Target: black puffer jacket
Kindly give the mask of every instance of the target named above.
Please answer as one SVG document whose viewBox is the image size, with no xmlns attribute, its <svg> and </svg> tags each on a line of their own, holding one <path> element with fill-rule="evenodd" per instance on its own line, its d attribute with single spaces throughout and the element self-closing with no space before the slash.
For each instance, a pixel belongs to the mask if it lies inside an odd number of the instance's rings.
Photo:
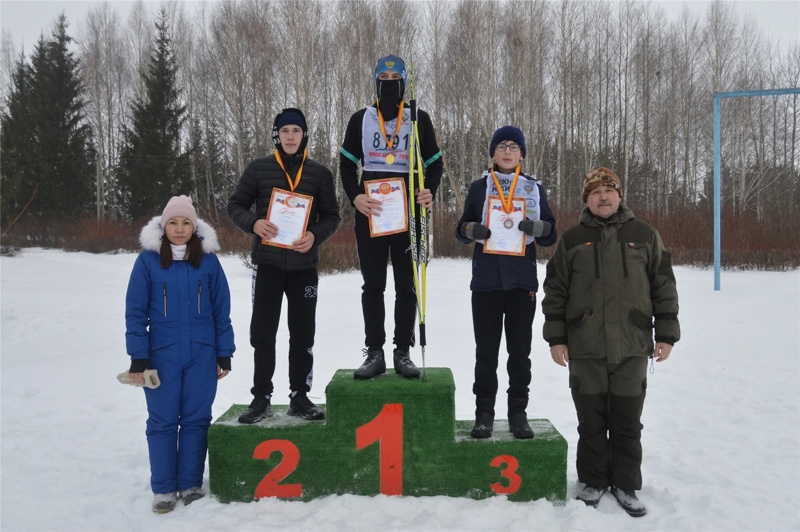
<svg viewBox="0 0 800 532">
<path fill-rule="evenodd" d="M 314 234 L 315 240 L 312 249 L 306 253 L 300 253 L 293 250 L 262 244 L 261 239 L 252 231 L 256 220 L 266 218 L 273 188 L 291 190 L 287 178 L 274 155 L 255 159 L 249 163 L 242 175 L 227 205 L 228 216 L 238 228 L 249 234 L 253 234 L 253 240 L 251 256 L 254 264 L 268 264 L 284 270 L 301 270 L 317 267 L 319 263 L 319 246 L 333 235 L 340 221 L 340 217 L 332 174 L 329 169 L 309 158 L 304 162 L 301 180 L 294 191 L 314 198 L 307 229 Z M 294 178 L 302 161 L 302 155 L 298 154 L 290 157 L 284 157 L 284 163 L 290 176 Z M 255 203 L 255 214 L 251 209 Z"/>
</svg>

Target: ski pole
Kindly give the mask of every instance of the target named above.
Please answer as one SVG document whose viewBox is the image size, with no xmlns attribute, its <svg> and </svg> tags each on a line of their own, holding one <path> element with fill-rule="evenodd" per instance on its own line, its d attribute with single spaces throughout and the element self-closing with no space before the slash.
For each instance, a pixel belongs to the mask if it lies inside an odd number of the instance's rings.
<svg viewBox="0 0 800 532">
<path fill-rule="evenodd" d="M 417 241 L 416 204 L 414 192 L 416 178 L 420 190 L 425 188 L 418 127 L 418 121 L 413 70 L 413 56 L 409 57 L 409 74 L 411 93 L 410 107 L 411 123 L 412 128 L 409 158 L 409 181 L 410 199 L 409 203 L 412 253 L 415 289 L 417 297 L 417 303 L 422 359 L 422 380 L 426 382 L 426 361 L 425 357 L 426 337 L 425 319 L 426 315 L 426 269 L 428 257 L 428 232 L 429 210 L 424 206 L 420 206 L 420 225 L 419 242 Z"/>
</svg>

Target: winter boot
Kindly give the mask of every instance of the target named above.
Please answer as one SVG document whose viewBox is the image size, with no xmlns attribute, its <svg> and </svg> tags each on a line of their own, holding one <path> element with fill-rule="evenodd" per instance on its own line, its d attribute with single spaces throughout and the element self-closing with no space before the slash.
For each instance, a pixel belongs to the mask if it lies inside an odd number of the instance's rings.
<svg viewBox="0 0 800 532">
<path fill-rule="evenodd" d="M 587 484 L 579 493 L 576 498 L 578 500 L 584 502 L 586 506 L 595 507 L 599 504 L 600 500 L 606 491 L 605 487 L 601 488 L 595 487 Z"/>
<path fill-rule="evenodd" d="M 513 397 L 509 396 L 508 401 L 508 420 L 509 428 L 513 436 L 518 439 L 530 439 L 534 437 L 534 433 L 527 421 L 526 409 L 528 402 L 527 397 Z"/>
<path fill-rule="evenodd" d="M 249 406 L 238 418 L 239 423 L 248 424 L 253 424 L 273 415 L 270 401 L 270 397 L 261 395 L 255 397 Z"/>
<path fill-rule="evenodd" d="M 362 350 L 366 359 L 360 367 L 354 371 L 354 378 L 357 380 L 362 380 L 371 378 L 386 372 L 386 367 L 383 349 L 379 348 L 366 348 Z"/>
<path fill-rule="evenodd" d="M 197 500 L 204 497 L 204 493 L 200 487 L 191 487 L 190 489 L 179 491 L 179 496 L 183 501 L 184 505 L 188 505 Z"/>
<path fill-rule="evenodd" d="M 393 350 L 394 366 L 395 373 L 403 376 L 408 379 L 417 379 L 420 375 L 420 371 L 411 360 L 409 354 L 409 348 L 397 348 Z"/>
<path fill-rule="evenodd" d="M 632 517 L 641 517 L 646 515 L 646 508 L 642 502 L 638 500 L 634 490 L 621 489 L 611 485 L 611 492 L 615 497 L 620 506 Z"/>
<path fill-rule="evenodd" d="M 175 492 L 168 493 L 156 494 L 155 493 L 152 505 L 152 511 L 156 513 L 166 513 L 171 512 L 176 507 L 177 497 Z"/>
<path fill-rule="evenodd" d="M 306 420 L 319 420 L 324 419 L 325 415 L 324 412 L 311 402 L 308 398 L 306 392 L 296 392 L 293 398 L 291 397 L 287 415 L 299 417 Z"/>
<path fill-rule="evenodd" d="M 491 397 L 476 397 L 476 410 L 475 414 L 476 418 L 475 424 L 471 432 L 471 438 L 484 439 L 491 437 L 493 429 L 495 397 Z"/>
</svg>

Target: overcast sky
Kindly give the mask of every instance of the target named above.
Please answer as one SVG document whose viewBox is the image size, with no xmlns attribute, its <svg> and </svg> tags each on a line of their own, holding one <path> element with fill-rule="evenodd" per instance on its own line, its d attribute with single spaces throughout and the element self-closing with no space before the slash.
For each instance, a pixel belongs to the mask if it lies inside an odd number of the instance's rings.
<svg viewBox="0 0 800 532">
<path fill-rule="evenodd" d="M 3 32 L 10 32 L 18 50 L 24 42 L 26 54 L 30 54 L 33 46 L 42 32 L 49 36 L 53 22 L 60 12 L 64 11 L 70 24 L 69 33 L 74 36 L 90 9 L 101 2 L 85 0 L 52 1 L 48 0 L 0 0 L 0 18 Z M 778 37 L 785 46 L 792 39 L 797 40 L 800 35 L 800 0 L 727 0 L 736 3 L 739 16 L 746 14 L 755 16 L 760 26 L 767 28 L 771 38 Z M 665 9 L 669 17 L 673 19 L 679 16 L 684 6 L 697 16 L 703 16 L 712 2 L 704 0 L 657 0 Z M 125 0 L 110 0 L 109 4 L 119 12 L 123 22 L 133 2 Z M 151 0 L 144 0 L 150 11 L 158 10 L 161 1 Z M 187 3 L 199 3 L 195 0 Z"/>
</svg>

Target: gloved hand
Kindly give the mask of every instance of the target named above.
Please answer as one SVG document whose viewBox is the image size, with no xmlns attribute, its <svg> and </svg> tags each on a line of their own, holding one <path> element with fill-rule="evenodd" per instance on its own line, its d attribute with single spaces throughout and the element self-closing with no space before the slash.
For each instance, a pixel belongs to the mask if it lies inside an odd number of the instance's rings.
<svg viewBox="0 0 800 532">
<path fill-rule="evenodd" d="M 524 219 L 518 225 L 518 229 L 530 236 L 546 238 L 549 237 L 552 232 L 552 224 L 545 221 Z"/>
<path fill-rule="evenodd" d="M 142 384 L 133 378 L 131 373 L 127 371 L 121 373 L 117 376 L 117 380 L 121 383 L 139 387 L 143 386 L 149 388 L 154 389 L 160 387 L 161 382 L 156 369 L 147 369 L 142 372 L 144 378 Z"/>
<path fill-rule="evenodd" d="M 491 237 L 491 230 L 487 227 L 477 222 L 464 222 L 461 226 L 461 232 L 468 238 L 474 240 L 483 240 Z"/>
</svg>

